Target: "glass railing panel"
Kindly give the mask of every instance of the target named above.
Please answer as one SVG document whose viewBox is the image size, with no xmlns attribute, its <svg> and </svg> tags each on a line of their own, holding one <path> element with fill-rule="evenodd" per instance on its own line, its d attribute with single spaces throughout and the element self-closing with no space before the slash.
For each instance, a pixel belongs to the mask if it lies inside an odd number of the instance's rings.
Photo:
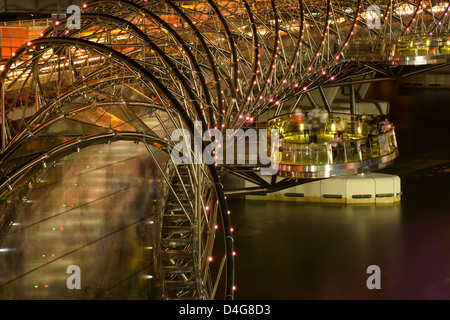
<svg viewBox="0 0 450 320">
<path fill-rule="evenodd" d="M 305 120 L 298 126 L 293 126 L 291 120 L 291 115 L 289 114 L 267 121 L 269 128 L 278 128 L 283 136 L 280 152 L 280 163 L 294 165 L 315 165 L 336 164 L 352 162 L 358 162 L 383 156 L 390 154 L 396 150 L 397 144 L 394 129 L 385 133 L 377 135 L 376 130 L 379 124 L 381 118 L 375 119 L 368 117 L 363 117 L 358 115 L 331 113 L 329 115 L 329 121 L 326 126 L 325 135 L 319 134 L 318 139 L 319 143 L 311 143 L 311 136 L 305 131 L 309 129 L 309 123 Z M 321 142 L 332 138 L 331 137 L 336 131 L 335 120 L 340 116 L 340 120 L 345 122 L 345 131 L 342 142 L 337 144 L 330 141 Z"/>
<path fill-rule="evenodd" d="M 378 136 L 378 141 L 380 157 L 386 155 L 390 153 L 389 146 L 389 142 L 386 138 L 386 134 L 382 134 Z"/>
<path fill-rule="evenodd" d="M 319 165 L 324 165 L 329 164 L 329 162 L 331 151 L 331 147 L 329 143 L 317 143 L 319 144 L 315 144 L 316 152 L 317 153 L 316 160 L 316 164 Z"/>
<path fill-rule="evenodd" d="M 345 157 L 345 162 L 352 162 L 361 161 L 360 141 L 358 140 L 351 140 L 349 141 L 344 141 L 343 144 L 345 154 L 344 159 Z"/>
<path fill-rule="evenodd" d="M 360 139 L 360 144 L 362 160 L 367 160 L 374 157 L 373 156 L 372 143 L 371 138 L 362 138 L 364 139 Z"/>
</svg>

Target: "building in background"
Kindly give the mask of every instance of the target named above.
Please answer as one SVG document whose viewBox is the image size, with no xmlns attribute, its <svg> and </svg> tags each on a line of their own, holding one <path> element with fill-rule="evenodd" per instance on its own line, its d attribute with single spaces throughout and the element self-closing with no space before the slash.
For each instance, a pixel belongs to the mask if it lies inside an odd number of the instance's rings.
<svg viewBox="0 0 450 320">
<path fill-rule="evenodd" d="M 32 39 L 36 39 L 51 23 L 54 18 L 60 17 L 62 18 L 66 16 L 66 11 L 67 7 L 74 4 L 81 6 L 84 1 L 78 0 L 23 0 L 19 1 L 7 0 L 0 0 L 0 65 L 6 61 L 21 45 Z"/>
</svg>

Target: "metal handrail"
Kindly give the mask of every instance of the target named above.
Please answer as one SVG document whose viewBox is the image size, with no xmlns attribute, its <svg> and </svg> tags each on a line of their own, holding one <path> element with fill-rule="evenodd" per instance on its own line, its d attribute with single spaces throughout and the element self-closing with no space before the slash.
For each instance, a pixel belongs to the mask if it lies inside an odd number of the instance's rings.
<svg viewBox="0 0 450 320">
<path fill-rule="evenodd" d="M 372 129 L 376 129 L 382 121 L 378 121 L 375 117 L 376 122 L 373 124 L 371 124 L 363 118 L 363 115 L 359 115 L 344 113 L 333 112 L 328 114 L 328 118 L 326 124 L 325 123 L 327 132 L 336 132 L 336 130 L 332 127 L 338 117 L 345 122 L 346 128 L 346 133 L 348 134 L 360 136 L 368 135 Z M 291 133 L 289 131 L 285 131 L 289 125 L 292 117 L 292 113 L 287 113 L 272 119 L 268 120 L 267 124 L 268 130 L 272 127 L 277 127 L 280 129 L 280 133 L 289 135 Z M 310 117 L 308 117 L 308 121 L 306 121 L 304 116 L 300 125 L 304 124 L 303 125 L 303 130 L 308 129 L 310 124 L 309 121 Z"/>
<path fill-rule="evenodd" d="M 280 152 L 279 163 L 293 165 L 328 165 L 340 163 L 358 162 L 369 159 L 382 157 L 393 153 L 397 148 L 397 144 L 395 134 L 395 130 L 392 129 L 384 133 L 370 137 L 346 140 L 339 142 L 332 142 L 304 143 L 296 141 L 288 141 L 282 140 L 280 144 Z"/>
</svg>

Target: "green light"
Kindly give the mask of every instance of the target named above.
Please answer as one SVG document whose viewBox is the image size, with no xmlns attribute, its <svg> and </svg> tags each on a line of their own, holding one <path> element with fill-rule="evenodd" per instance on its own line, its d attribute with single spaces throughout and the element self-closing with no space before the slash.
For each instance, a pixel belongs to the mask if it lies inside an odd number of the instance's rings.
<svg viewBox="0 0 450 320">
<path fill-rule="evenodd" d="M 55 226 L 54 228 L 53 226 L 52 230 L 56 230 Z"/>
<path fill-rule="evenodd" d="M 61 205 L 64 207 L 66 207 L 66 204 Z"/>
<path fill-rule="evenodd" d="M 74 186 L 78 186 L 77 182 L 76 184 L 75 182 Z"/>
<path fill-rule="evenodd" d="M 35 284 L 34 288 L 38 288 L 40 286 L 36 285 Z"/>
<path fill-rule="evenodd" d="M 88 165 L 85 167 L 88 169 L 91 167 Z"/>
<path fill-rule="evenodd" d="M 46 255 L 44 254 L 40 255 L 43 257 L 46 257 Z"/>
</svg>

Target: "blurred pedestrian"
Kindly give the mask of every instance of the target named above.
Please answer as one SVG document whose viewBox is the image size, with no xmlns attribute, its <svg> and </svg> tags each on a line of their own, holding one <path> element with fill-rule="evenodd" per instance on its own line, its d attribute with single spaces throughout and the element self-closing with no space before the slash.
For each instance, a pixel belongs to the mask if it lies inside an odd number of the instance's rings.
<svg viewBox="0 0 450 320">
<path fill-rule="evenodd" d="M 317 118 L 313 118 L 310 129 L 309 142 L 312 143 L 317 143 L 317 137 L 320 129 L 319 124 L 319 122 Z"/>
<path fill-rule="evenodd" d="M 339 118 L 341 117 L 337 117 L 336 120 L 335 127 L 336 131 L 342 140 L 343 134 L 345 131 L 345 126 L 346 126 L 344 121 Z"/>
<path fill-rule="evenodd" d="M 293 127 L 293 132 L 296 133 L 300 133 L 300 126 L 303 120 L 303 113 L 301 109 L 297 107 L 297 109 L 296 107 L 292 116 L 291 122 Z"/>
<path fill-rule="evenodd" d="M 340 161 L 341 155 L 341 145 L 340 147 L 342 140 L 337 132 L 336 134 L 335 132 L 334 136 L 331 141 L 332 141 L 331 145 L 332 147 L 332 151 L 333 163 Z"/>
<path fill-rule="evenodd" d="M 326 132 L 326 126 L 328 122 L 328 113 L 323 106 L 320 110 L 319 116 L 320 132 L 323 136 Z"/>
</svg>

